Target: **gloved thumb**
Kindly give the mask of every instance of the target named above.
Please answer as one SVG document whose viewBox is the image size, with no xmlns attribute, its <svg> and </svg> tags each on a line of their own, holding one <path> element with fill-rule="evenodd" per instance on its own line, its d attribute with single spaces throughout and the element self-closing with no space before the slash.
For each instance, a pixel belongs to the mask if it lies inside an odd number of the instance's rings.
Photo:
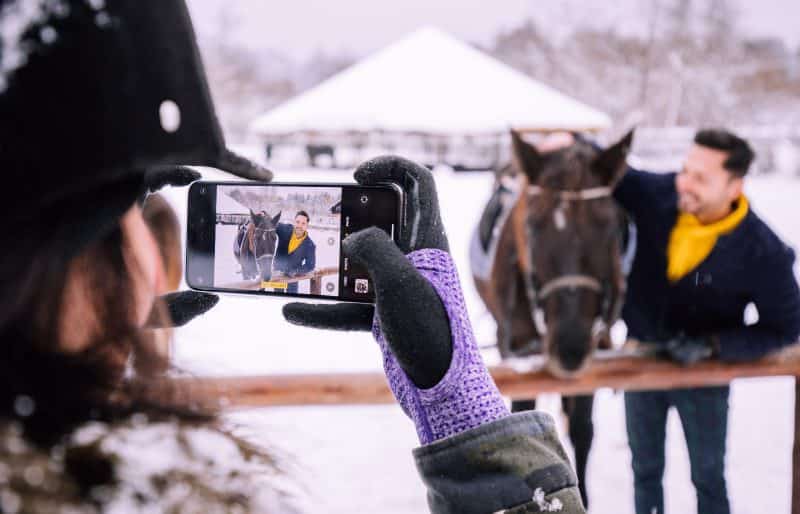
<svg viewBox="0 0 800 514">
<path fill-rule="evenodd" d="M 187 290 L 167 294 L 160 297 L 166 306 L 169 317 L 167 320 L 158 319 L 153 312 L 149 320 L 146 325 L 149 328 L 165 328 L 165 321 L 167 326 L 178 327 L 184 325 L 196 317 L 205 313 L 215 306 L 219 300 L 218 296 L 213 294 L 196 291 Z"/>
</svg>

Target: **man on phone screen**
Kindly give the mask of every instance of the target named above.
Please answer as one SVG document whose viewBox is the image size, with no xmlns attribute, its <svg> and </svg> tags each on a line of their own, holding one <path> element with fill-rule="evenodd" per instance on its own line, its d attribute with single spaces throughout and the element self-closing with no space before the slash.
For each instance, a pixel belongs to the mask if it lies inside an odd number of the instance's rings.
<svg viewBox="0 0 800 514">
<path fill-rule="evenodd" d="M 302 210 L 296 213 L 294 220 L 294 225 L 287 223 L 281 223 L 277 225 L 278 244 L 273 263 L 273 271 L 281 273 L 289 277 L 300 275 L 310 272 L 315 268 L 316 252 L 316 246 L 308 234 L 309 214 Z M 289 282 L 286 289 L 286 293 L 298 293 L 298 282 Z"/>
</svg>

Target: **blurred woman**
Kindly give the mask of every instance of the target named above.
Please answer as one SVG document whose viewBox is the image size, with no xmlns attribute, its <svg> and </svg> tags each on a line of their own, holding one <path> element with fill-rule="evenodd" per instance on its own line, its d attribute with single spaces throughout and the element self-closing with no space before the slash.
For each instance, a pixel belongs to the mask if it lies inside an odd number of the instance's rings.
<svg viewBox="0 0 800 514">
<path fill-rule="evenodd" d="M 177 281 L 172 220 L 163 225 L 149 212 L 153 234 L 139 205 L 144 195 L 165 184 L 184 185 L 197 177 L 176 165 L 212 166 L 247 179 L 271 180 L 271 173 L 227 151 L 217 122 L 183 0 L 85 2 L 81 0 L 6 0 L 0 3 L 0 164 L 7 192 L 0 206 L 0 507 L 2 513 L 53 512 L 286 513 L 294 509 L 274 460 L 223 430 L 217 417 L 218 401 L 189 382 L 174 379 L 161 339 L 164 328 L 185 321 L 211 305 L 207 298 L 181 294 L 162 297 Z M 314 328 L 372 330 L 382 351 L 389 385 L 416 428 L 422 445 L 413 452 L 434 513 L 540 512 L 583 512 L 574 476 L 549 416 L 534 412 L 511 415 L 479 354 L 441 221 L 433 178 L 426 168 L 393 156 L 365 162 L 355 173 L 360 183 L 395 182 L 405 190 L 407 207 L 398 245 L 377 228 L 361 231 L 344 240 L 343 251 L 370 270 L 377 304 L 287 305 L 283 311 L 289 321 Z"/>
</svg>

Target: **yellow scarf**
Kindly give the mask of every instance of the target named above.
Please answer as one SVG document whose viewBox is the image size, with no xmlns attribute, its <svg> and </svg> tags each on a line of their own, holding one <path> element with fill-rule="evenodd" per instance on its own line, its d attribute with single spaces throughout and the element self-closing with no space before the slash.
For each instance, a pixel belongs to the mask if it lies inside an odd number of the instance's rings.
<svg viewBox="0 0 800 514">
<path fill-rule="evenodd" d="M 293 231 L 289 242 L 288 249 L 289 254 L 293 253 L 300 245 L 304 241 L 307 236 L 307 231 L 303 236 L 299 238 L 297 237 L 295 232 Z"/>
<path fill-rule="evenodd" d="M 713 223 L 704 225 L 692 214 L 680 213 L 670 236 L 667 252 L 668 261 L 667 276 L 670 282 L 676 282 L 685 276 L 702 262 L 712 251 L 719 237 L 734 230 L 744 218 L 749 210 L 748 200 L 742 195 L 737 202 L 735 210 L 723 219 Z"/>
</svg>

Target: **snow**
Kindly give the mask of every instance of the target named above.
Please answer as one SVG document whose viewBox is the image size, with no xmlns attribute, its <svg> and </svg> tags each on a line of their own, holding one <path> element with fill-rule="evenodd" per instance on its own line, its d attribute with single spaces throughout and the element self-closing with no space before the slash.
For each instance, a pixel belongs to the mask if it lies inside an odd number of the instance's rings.
<svg viewBox="0 0 800 514">
<path fill-rule="evenodd" d="M 258 513 L 282 506 L 281 512 L 295 512 L 294 508 L 282 500 L 282 492 L 287 488 L 277 469 L 267 460 L 250 456 L 233 439 L 217 430 L 199 426 L 183 425 L 168 421 L 150 422 L 143 415 L 141 419 L 134 419 L 128 424 L 113 426 L 97 422 L 91 422 L 77 429 L 70 442 L 76 446 L 96 445 L 100 451 L 114 461 L 119 485 L 113 488 L 93 487 L 91 494 L 105 503 L 104 512 L 118 514 L 134 512 L 149 513 L 173 512 L 180 506 L 182 512 L 221 512 L 220 506 L 229 502 L 230 509 L 224 512 L 238 512 L 230 499 L 239 496 L 247 498 L 248 506 Z M 26 469 L 25 478 L 35 481 L 37 476 L 29 477 Z M 197 483 L 202 483 L 203 488 L 197 488 Z"/>
<path fill-rule="evenodd" d="M 427 512 L 424 489 L 414 467 L 410 449 L 418 445 L 413 425 L 397 406 L 292 407 L 251 409 L 232 412 L 229 417 L 257 442 L 292 454 L 298 466 L 291 473 L 306 487 L 308 507 L 333 514 L 363 511 L 393 514 Z M 283 320 L 279 311 L 284 299 L 225 296 L 211 313 L 176 331 L 176 360 L 178 365 L 201 375 L 217 375 L 381 370 L 381 356 L 369 334 L 322 332 L 291 326 Z M 793 379 L 779 378 L 737 380 L 732 384 L 727 465 L 728 486 L 734 514 L 789 513 L 793 424 Z M 610 390 L 600 390 L 595 403 L 595 441 L 588 467 L 588 487 L 594 513 L 633 514 L 632 475 L 625 431 L 622 395 Z M 438 168 L 436 174 L 443 216 L 479 344 L 492 344 L 494 327 L 475 290 L 470 277 L 467 254 L 468 241 L 489 192 L 492 178 L 488 173 L 457 174 Z M 796 223 L 800 181 L 773 176 L 749 178 L 747 189 L 753 208 L 789 243 L 800 249 L 800 224 Z M 668 421 L 667 466 L 664 479 L 667 512 L 694 513 L 696 508 L 685 444 L 678 417 L 671 412 Z M 338 182 L 349 181 L 351 176 L 336 171 L 276 171 L 276 180 Z M 185 217 L 186 190 L 166 191 L 180 215 Z M 544 395 L 539 406 L 558 417 L 560 406 L 557 395 Z M 488 364 L 498 361 L 495 350 L 484 352 Z M 230 179 L 224 175 L 205 172 L 209 179 Z M 561 423 L 561 439 L 567 444 Z"/>
<path fill-rule="evenodd" d="M 556 498 L 549 502 L 545 497 L 545 492 L 540 488 L 536 488 L 534 492 L 533 500 L 537 505 L 538 509 L 542 512 L 557 512 L 563 510 L 563 505 L 560 499 Z"/>
<path fill-rule="evenodd" d="M 44 0 L 26 0 L 4 5 L 0 8 L 0 54 L 0 93 L 6 88 L 11 75 L 17 69 L 26 64 L 28 54 L 32 50 L 29 45 L 24 45 L 21 40 L 26 31 L 35 24 L 45 19 L 47 12 Z M 52 34 L 54 40 L 57 34 Z"/>
<path fill-rule="evenodd" d="M 504 133 L 509 127 L 578 130 L 609 127 L 611 121 L 607 115 L 536 81 L 437 29 L 429 27 L 418 30 L 256 119 L 250 128 L 258 134 L 277 134 L 307 130 L 315 132 L 380 131 L 439 133 Z"/>
</svg>

